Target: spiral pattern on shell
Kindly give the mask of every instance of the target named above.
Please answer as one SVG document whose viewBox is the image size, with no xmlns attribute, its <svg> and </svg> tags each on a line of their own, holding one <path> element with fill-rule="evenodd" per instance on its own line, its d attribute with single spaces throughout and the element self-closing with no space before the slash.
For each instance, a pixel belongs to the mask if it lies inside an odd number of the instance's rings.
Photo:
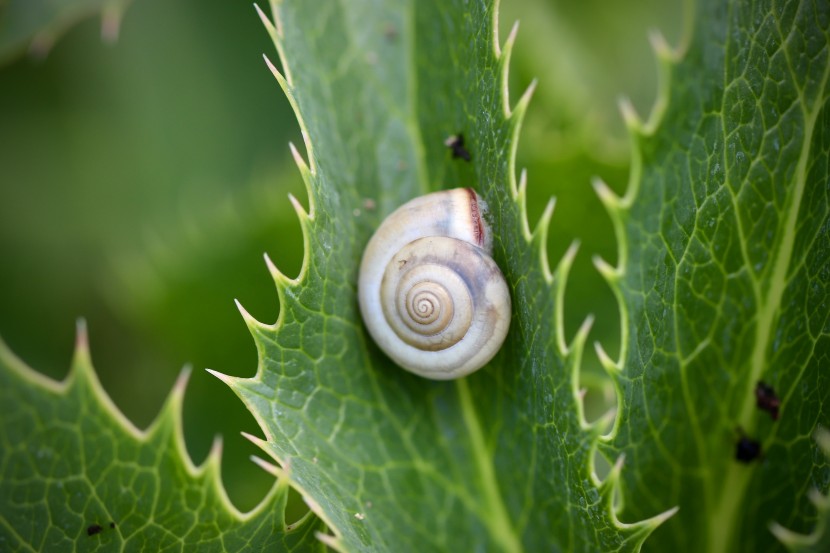
<svg viewBox="0 0 830 553">
<path fill-rule="evenodd" d="M 511 313 L 510 296 L 502 273 L 490 256 L 491 244 L 488 228 L 483 218 L 484 204 L 472 189 L 456 189 L 431 194 L 415 199 L 398 209 L 385 220 L 367 245 L 361 265 L 359 281 L 359 300 L 364 323 L 377 344 L 400 366 L 427 378 L 442 380 L 462 377 L 478 369 L 488 362 L 499 349 L 507 333 Z"/>
</svg>

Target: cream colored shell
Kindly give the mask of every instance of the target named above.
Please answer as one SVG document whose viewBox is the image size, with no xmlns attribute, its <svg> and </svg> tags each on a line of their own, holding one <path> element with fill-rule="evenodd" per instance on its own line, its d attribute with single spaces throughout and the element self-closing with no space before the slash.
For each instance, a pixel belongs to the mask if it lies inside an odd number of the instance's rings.
<svg viewBox="0 0 830 553">
<path fill-rule="evenodd" d="M 438 380 L 460 378 L 480 368 L 490 360 L 500 348 L 508 331 L 511 313 L 510 295 L 503 275 L 491 257 L 492 237 L 483 216 L 486 206 L 472 189 L 454 189 L 419 197 L 401 206 L 384 221 L 368 243 L 362 260 L 358 285 L 360 307 L 365 325 L 380 348 L 400 366 L 423 377 Z"/>
</svg>

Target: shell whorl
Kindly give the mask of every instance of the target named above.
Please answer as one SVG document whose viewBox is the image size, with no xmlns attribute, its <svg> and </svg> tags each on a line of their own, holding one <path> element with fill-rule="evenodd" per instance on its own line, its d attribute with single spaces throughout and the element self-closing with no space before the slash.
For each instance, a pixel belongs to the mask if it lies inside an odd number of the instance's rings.
<svg viewBox="0 0 830 553">
<path fill-rule="evenodd" d="M 492 241 L 482 213 L 487 209 L 472 189 L 456 189 L 431 194 L 414 199 L 394 212 L 385 220 L 367 245 L 361 265 L 359 281 L 359 300 L 364 322 L 377 344 L 399 365 L 426 378 L 443 380 L 461 377 L 483 366 L 499 349 L 507 333 L 511 313 L 510 296 L 503 275 L 490 256 Z"/>
</svg>

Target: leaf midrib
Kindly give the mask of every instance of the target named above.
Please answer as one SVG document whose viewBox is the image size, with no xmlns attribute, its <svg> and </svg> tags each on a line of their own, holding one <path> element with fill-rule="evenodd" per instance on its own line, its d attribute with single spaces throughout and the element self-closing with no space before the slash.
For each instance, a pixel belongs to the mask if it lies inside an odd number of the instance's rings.
<svg viewBox="0 0 830 553">
<path fill-rule="evenodd" d="M 754 429 L 757 418 L 753 391 L 767 364 L 767 347 L 777 319 L 777 315 L 787 282 L 787 273 L 792 257 L 795 238 L 795 229 L 807 180 L 807 165 L 817 118 L 821 111 L 830 72 L 830 64 L 828 62 L 813 106 L 805 114 L 805 132 L 795 174 L 795 189 L 786 216 L 783 235 L 775 254 L 773 269 L 767 294 L 759 297 L 759 310 L 756 327 L 756 336 L 751 357 L 750 371 L 743 383 L 746 389 L 742 395 L 744 399 L 737 424 L 751 434 Z M 719 500 L 709 512 L 708 534 L 709 546 L 707 550 L 713 553 L 724 553 L 729 550 L 739 530 L 736 523 L 737 518 L 742 511 L 743 496 L 757 465 L 749 467 L 731 462 L 723 479 L 723 485 L 719 487 Z M 764 441 L 764 446 L 776 438 L 777 424 Z M 792 384 L 793 388 L 802 375 L 802 372 Z M 805 105 L 802 90 L 801 105 Z"/>
<path fill-rule="evenodd" d="M 473 452 L 473 462 L 484 494 L 485 508 L 481 510 L 482 514 L 487 517 L 485 522 L 489 522 L 486 526 L 494 541 L 499 544 L 503 551 L 513 553 L 520 553 L 524 550 L 521 541 L 512 524 L 498 486 L 498 480 L 495 473 L 492 461 L 492 456 L 488 450 L 479 420 L 466 379 L 458 379 L 456 387 L 465 424 L 468 430 L 468 436 Z"/>
</svg>

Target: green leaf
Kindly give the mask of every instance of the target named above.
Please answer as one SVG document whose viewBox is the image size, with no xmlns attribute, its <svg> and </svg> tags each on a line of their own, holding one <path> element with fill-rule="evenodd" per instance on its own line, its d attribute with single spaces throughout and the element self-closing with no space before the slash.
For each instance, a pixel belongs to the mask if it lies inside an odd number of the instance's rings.
<svg viewBox="0 0 830 553">
<path fill-rule="evenodd" d="M 73 364 L 67 379 L 59 384 L 29 369 L 0 342 L 0 532 L 0 550 L 9 551 L 181 550 L 217 551 L 260 550 L 271 546 L 283 551 L 306 550 L 320 544 L 312 537 L 322 524 L 311 514 L 288 528 L 284 520 L 288 483 L 281 478 L 261 504 L 248 514 L 239 513 L 228 501 L 220 480 L 220 441 L 216 441 L 210 455 L 201 467 L 194 467 L 186 452 L 181 425 L 181 408 L 189 370 L 183 372 L 157 419 L 145 432 L 136 429 L 109 400 L 95 376 L 88 353 L 84 325 L 80 325 Z"/>
<path fill-rule="evenodd" d="M 80 20 L 94 14 L 102 14 L 102 39 L 113 41 L 117 39 L 121 18 L 130 0 L 74 0 L 70 2 L 62 0 L 9 0 L 0 7 L 0 62 L 6 61 L 27 47 L 34 55 L 45 56 L 59 36 Z"/>
<path fill-rule="evenodd" d="M 648 541 L 655 551 L 770 551 L 781 549 L 767 529 L 772 520 L 799 532 L 807 532 L 816 522 L 816 512 L 805 492 L 814 487 L 827 491 L 830 466 L 812 438 L 818 424 L 828 426 L 830 335 L 830 219 L 828 176 L 830 47 L 828 41 L 830 6 L 827 2 L 735 2 L 702 1 L 697 8 L 693 38 L 681 62 L 657 39 L 663 77 L 660 101 L 648 123 L 641 123 L 630 109 L 625 109 L 634 146 L 631 180 L 626 196 L 618 199 L 602 185 L 598 187 L 609 208 L 620 242 L 618 269 L 598 264 L 618 291 L 623 308 L 623 349 L 619 365 L 605 359 L 619 386 L 620 415 L 607 454 L 624 455 L 635 469 L 624 472 L 629 517 L 655 515 L 670 505 L 681 505 L 680 513 Z M 781 401 L 778 420 L 756 405 L 756 388 L 761 381 L 774 389 Z M 747 463 L 735 459 L 740 439 L 759 441 L 762 455 Z"/>
<path fill-rule="evenodd" d="M 295 203 L 305 238 L 306 255 L 300 277 L 291 280 L 271 265 L 281 302 L 280 319 L 273 325 L 262 324 L 243 311 L 261 357 L 256 376 L 249 379 L 220 375 L 244 401 L 265 432 L 266 440 L 251 439 L 272 455 L 335 535 L 323 539 L 337 550 L 366 551 L 568 550 L 573 551 L 633 551 L 670 512 L 629 526 L 618 522 L 613 502 L 621 465 L 601 484 L 592 473 L 592 447 L 605 424 L 588 425 L 582 416 L 576 375 L 589 324 L 568 344 L 562 330 L 562 298 L 566 276 L 575 251 L 573 247 L 551 275 L 544 252 L 552 203 L 532 234 L 525 219 L 525 182 L 516 183 L 514 165 L 517 135 L 530 92 L 511 111 L 506 94 L 507 68 L 515 33 L 501 46 L 495 34 L 497 11 L 490 2 L 402 1 L 377 4 L 289 1 L 272 3 L 276 26 L 265 20 L 283 60 L 283 74 L 273 73 L 296 109 L 307 145 L 308 166 L 295 150 L 296 160 L 309 191 L 310 211 Z M 360 321 L 356 299 L 356 277 L 363 246 L 382 218 L 406 200 L 427 191 L 460 186 L 475 186 L 490 205 L 496 258 L 511 285 L 515 309 L 509 339 L 493 363 L 470 377 L 452 382 L 430 382 L 396 368 L 370 341 Z M 444 144 L 445 137 L 461 132 L 465 137 L 473 162 L 452 159 Z"/>
</svg>

